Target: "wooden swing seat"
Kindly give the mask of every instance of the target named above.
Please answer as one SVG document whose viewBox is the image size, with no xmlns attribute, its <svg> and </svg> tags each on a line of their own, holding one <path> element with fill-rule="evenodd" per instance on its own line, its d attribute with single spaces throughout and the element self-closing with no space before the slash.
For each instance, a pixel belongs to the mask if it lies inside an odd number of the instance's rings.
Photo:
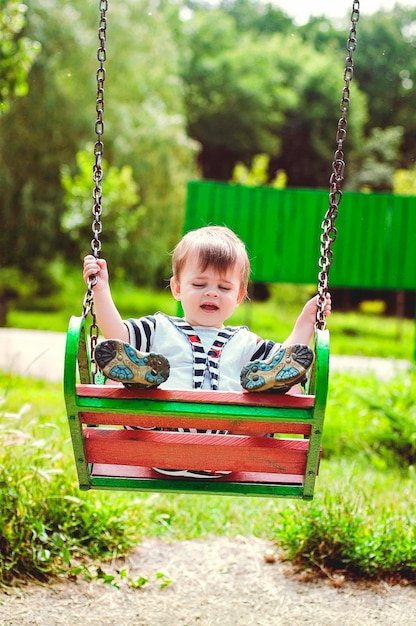
<svg viewBox="0 0 416 626">
<path fill-rule="evenodd" d="M 117 384 L 92 384 L 91 364 L 87 348 L 85 320 L 81 317 L 71 317 L 66 346 L 64 384 L 66 405 L 80 489 L 104 489 L 244 495 L 312 499 L 321 455 L 321 441 L 328 385 L 329 335 L 328 330 L 317 330 L 315 336 L 315 361 L 305 395 L 281 395 L 270 393 L 231 393 L 204 391 L 170 391 L 158 389 L 144 390 L 129 389 Z M 159 468 L 231 471 L 229 475 L 220 478 L 202 479 L 166 477 L 155 471 L 153 467 Z M 181 427 L 205 430 L 226 430 L 233 434 L 174 432 L 168 430 Z M 167 430 L 131 430 L 124 426 L 159 427 Z M 265 437 L 265 433 L 274 433 L 274 437 Z"/>
</svg>

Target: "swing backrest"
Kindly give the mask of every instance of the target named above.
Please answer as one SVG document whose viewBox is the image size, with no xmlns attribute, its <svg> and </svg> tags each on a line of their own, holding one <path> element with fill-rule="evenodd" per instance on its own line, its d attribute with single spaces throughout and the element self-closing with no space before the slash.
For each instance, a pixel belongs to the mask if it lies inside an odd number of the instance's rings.
<svg viewBox="0 0 416 626">
<path fill-rule="evenodd" d="M 92 384 L 91 366 L 87 347 L 85 321 L 82 317 L 71 317 L 66 344 L 64 385 L 68 417 L 80 488 L 131 490 L 269 496 L 312 499 L 321 455 L 321 442 L 328 383 L 329 335 L 327 330 L 317 330 L 315 340 L 316 358 L 305 395 L 208 392 L 203 391 L 132 390 L 116 384 Z M 168 478 L 154 471 L 152 467 L 180 469 L 231 471 L 229 475 L 219 478 L 208 479 Z M 173 428 L 227 431 L 232 434 L 173 432 Z M 130 426 L 155 427 L 165 430 L 133 430 Z"/>
</svg>

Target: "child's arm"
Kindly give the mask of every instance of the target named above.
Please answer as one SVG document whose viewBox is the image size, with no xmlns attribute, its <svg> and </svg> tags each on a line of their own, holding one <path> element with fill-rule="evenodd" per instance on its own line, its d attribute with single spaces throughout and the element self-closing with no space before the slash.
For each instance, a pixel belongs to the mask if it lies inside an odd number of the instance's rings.
<svg viewBox="0 0 416 626">
<path fill-rule="evenodd" d="M 128 331 L 113 301 L 109 284 L 109 278 L 106 261 L 103 259 L 96 259 L 93 255 L 89 255 L 84 258 L 83 275 L 84 281 L 88 284 L 89 276 L 96 275 L 96 283 L 93 288 L 94 294 L 94 304 L 98 325 L 102 333 L 106 339 L 120 339 L 124 341 L 129 341 Z"/>
<path fill-rule="evenodd" d="M 292 344 L 300 344 L 309 345 L 313 336 L 316 321 L 317 307 L 317 295 L 306 303 L 302 311 L 296 321 L 293 329 L 290 335 L 283 343 L 284 346 Z M 325 313 L 325 317 L 331 314 L 331 298 L 330 294 L 327 294 L 326 298 Z"/>
</svg>

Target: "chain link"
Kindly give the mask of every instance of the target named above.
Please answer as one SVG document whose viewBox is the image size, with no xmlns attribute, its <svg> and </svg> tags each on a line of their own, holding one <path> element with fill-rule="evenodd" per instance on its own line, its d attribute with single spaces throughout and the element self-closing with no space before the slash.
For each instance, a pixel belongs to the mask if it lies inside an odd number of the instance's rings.
<svg viewBox="0 0 416 626">
<path fill-rule="evenodd" d="M 96 54 L 99 64 L 96 74 L 97 85 L 96 106 L 97 118 L 95 124 L 96 141 L 94 145 L 94 153 L 95 161 L 93 167 L 93 178 L 94 186 L 92 196 L 94 201 L 92 210 L 93 218 L 92 227 L 93 237 L 91 241 L 91 250 L 94 257 L 98 258 L 101 251 L 101 245 L 100 236 L 102 232 L 102 224 L 101 220 L 102 210 L 102 180 L 103 176 L 102 165 L 102 159 L 104 148 L 102 137 L 104 133 L 104 84 L 106 75 L 104 65 L 106 58 L 106 48 L 107 24 L 106 13 L 108 9 L 108 0 L 99 0 L 99 7 L 100 15 L 98 33 L 98 37 L 100 44 Z M 94 299 L 93 288 L 96 283 L 96 276 L 91 276 L 88 282 L 88 288 L 84 298 L 83 307 L 83 315 L 84 319 L 91 313 L 92 320 L 89 331 L 90 343 L 90 351 L 92 379 L 94 383 L 98 369 L 94 357 L 95 348 L 98 341 L 99 333 L 94 306 Z"/>
<path fill-rule="evenodd" d="M 332 245 L 336 238 L 337 234 L 335 223 L 339 211 L 339 207 L 342 197 L 342 183 L 344 179 L 345 163 L 344 158 L 343 145 L 347 132 L 347 116 L 350 105 L 350 83 L 353 77 L 353 56 L 357 43 L 357 23 L 359 19 L 359 1 L 353 1 L 351 17 L 351 27 L 347 43 L 347 54 L 344 75 L 344 86 L 340 104 L 341 116 L 338 122 L 336 137 L 337 148 L 335 152 L 329 184 L 329 206 L 321 226 L 322 230 L 320 241 L 320 252 L 318 280 L 318 303 L 316 327 L 322 329 L 326 328 L 325 308 L 328 289 L 328 278 L 333 259 Z"/>
</svg>

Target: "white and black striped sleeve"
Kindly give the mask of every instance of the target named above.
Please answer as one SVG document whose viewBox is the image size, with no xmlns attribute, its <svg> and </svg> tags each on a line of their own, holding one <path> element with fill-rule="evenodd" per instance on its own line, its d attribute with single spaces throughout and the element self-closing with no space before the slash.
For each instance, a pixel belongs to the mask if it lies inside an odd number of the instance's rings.
<svg viewBox="0 0 416 626">
<path fill-rule="evenodd" d="M 249 360 L 252 361 L 259 359 L 264 360 L 266 359 L 280 348 L 281 344 L 279 344 L 271 340 L 261 340 L 257 345 L 255 351 Z"/>
<path fill-rule="evenodd" d="M 147 316 L 136 319 L 130 318 L 124 322 L 129 332 L 129 343 L 139 351 L 150 352 L 156 326 L 156 320 L 154 316 Z"/>
</svg>

